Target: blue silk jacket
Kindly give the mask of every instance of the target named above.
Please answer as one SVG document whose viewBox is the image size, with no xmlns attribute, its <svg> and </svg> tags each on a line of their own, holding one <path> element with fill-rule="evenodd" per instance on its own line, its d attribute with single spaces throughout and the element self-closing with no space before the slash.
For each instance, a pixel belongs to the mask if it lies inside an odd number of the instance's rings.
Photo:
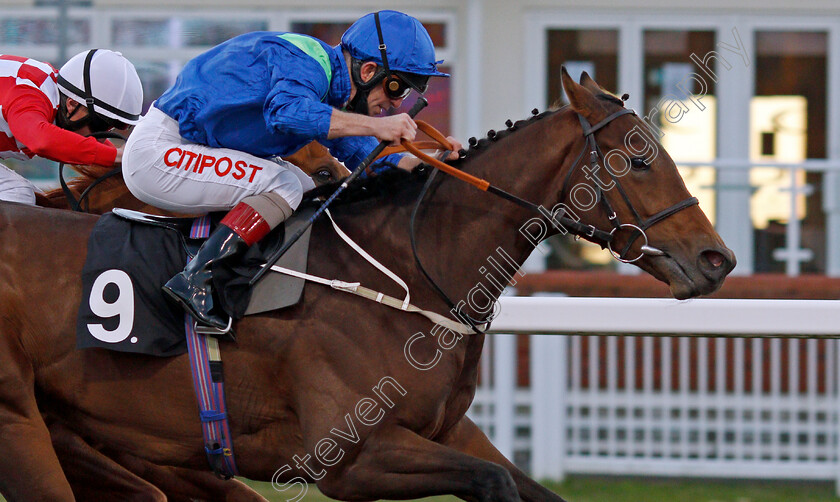
<svg viewBox="0 0 840 502">
<path fill-rule="evenodd" d="M 343 107 L 350 98 L 351 83 L 348 69 L 340 46 L 332 47 L 317 39 L 303 35 L 279 32 L 255 32 L 238 36 L 221 44 L 189 61 L 170 88 L 156 101 L 155 106 L 178 122 L 180 133 L 187 140 L 208 146 L 230 148 L 261 157 L 290 155 L 311 141 L 316 140 L 326 146 L 332 154 L 352 170 L 378 145 L 376 138 L 358 136 L 327 139 L 332 109 Z M 402 155 L 392 155 L 383 160 L 396 164 Z"/>
</svg>

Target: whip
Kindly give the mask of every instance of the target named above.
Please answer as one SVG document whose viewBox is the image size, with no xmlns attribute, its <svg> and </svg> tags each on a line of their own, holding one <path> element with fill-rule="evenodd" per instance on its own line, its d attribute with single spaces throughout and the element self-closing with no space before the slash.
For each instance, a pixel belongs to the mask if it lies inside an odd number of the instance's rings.
<svg viewBox="0 0 840 502">
<path fill-rule="evenodd" d="M 249 286 L 253 286 L 270 268 L 270 266 L 286 252 L 306 231 L 314 222 L 329 206 L 346 187 L 365 171 L 365 170 L 388 145 L 391 142 L 383 140 L 356 168 L 342 183 L 322 205 L 312 215 L 305 224 L 301 227 L 274 253 L 269 258 L 266 266 L 260 269 L 249 282 Z M 421 96 L 409 111 L 408 115 L 413 118 L 426 106 L 428 105 L 428 101 Z"/>
</svg>

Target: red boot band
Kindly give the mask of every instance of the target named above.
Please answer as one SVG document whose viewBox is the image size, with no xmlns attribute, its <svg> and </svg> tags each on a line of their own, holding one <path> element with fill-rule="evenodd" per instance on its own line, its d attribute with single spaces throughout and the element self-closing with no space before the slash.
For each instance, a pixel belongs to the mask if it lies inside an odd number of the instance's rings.
<svg viewBox="0 0 840 502">
<path fill-rule="evenodd" d="M 269 233 L 270 228 L 266 220 L 251 207 L 247 204 L 240 202 L 222 219 L 220 223 L 230 228 L 245 241 L 248 246 L 252 245 L 263 238 Z"/>
</svg>

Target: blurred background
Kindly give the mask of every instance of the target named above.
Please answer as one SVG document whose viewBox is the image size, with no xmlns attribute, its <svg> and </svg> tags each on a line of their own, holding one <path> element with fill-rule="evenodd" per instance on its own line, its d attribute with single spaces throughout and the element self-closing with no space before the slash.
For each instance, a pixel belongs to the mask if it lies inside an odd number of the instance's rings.
<svg viewBox="0 0 840 502">
<path fill-rule="evenodd" d="M 120 51 L 136 65 L 144 85 L 147 106 L 171 84 L 186 61 L 226 39 L 249 31 L 268 30 L 305 32 L 335 45 L 348 25 L 363 14 L 382 8 L 402 10 L 419 18 L 429 30 L 450 80 L 433 79 L 423 119 L 463 140 L 502 128 L 506 119 L 526 119 L 532 109 L 563 103 L 559 68 L 564 64 L 576 79 L 585 70 L 608 90 L 631 95 L 627 104 L 663 133 L 662 143 L 679 166 L 686 183 L 739 261 L 717 298 L 837 299 L 840 295 L 840 3 L 835 0 L 706 0 L 700 3 L 653 0 L 441 0 L 376 2 L 371 0 L 213 0 L 0 0 L 0 53 L 32 57 L 58 65 L 77 52 L 96 46 Z M 482 386 L 471 414 L 519 465 L 541 476 L 560 480 L 566 473 L 706 476 L 832 480 L 838 478 L 839 348 L 833 340 L 731 340 L 569 336 L 561 356 L 564 395 L 556 464 L 539 466 L 533 455 L 532 405 L 546 396 L 534 396 L 531 340 L 523 334 L 506 346 L 515 354 L 509 431 L 500 433 L 498 401 L 492 394 L 499 384 L 492 340 L 482 372 Z M 597 246 L 562 237 L 547 240 L 523 267 L 528 275 L 517 284 L 516 294 L 630 297 L 667 297 L 667 287 L 614 260 Z M 57 186 L 55 164 L 41 160 L 12 166 L 42 186 Z"/>
<path fill-rule="evenodd" d="M 564 63 L 575 76 L 586 70 L 606 89 L 631 95 L 628 103 L 664 132 L 663 144 L 681 167 L 687 184 L 738 258 L 737 274 L 776 272 L 794 276 L 804 272 L 840 276 L 840 200 L 836 160 L 840 157 L 840 122 L 838 26 L 839 6 L 830 0 L 730 2 L 715 0 L 680 7 L 663 0 L 647 0 L 628 6 L 622 2 L 461 0 L 414 2 L 395 0 L 386 4 L 358 1 L 242 1 L 234 7 L 223 1 L 95 0 L 3 0 L 0 4 L 0 52 L 42 59 L 58 66 L 75 53 L 96 46 L 122 51 L 139 68 L 148 105 L 172 83 L 186 60 L 240 33 L 261 30 L 296 31 L 336 44 L 345 28 L 361 15 L 377 8 L 399 8 L 423 20 L 452 79 L 433 79 L 423 119 L 459 137 L 484 136 L 489 129 L 500 129 L 507 118 L 525 118 L 533 107 L 541 109 L 563 100 L 559 68 Z M 530 269 L 605 269 L 634 274 L 634 268 L 619 267 L 596 247 L 560 238 L 550 240 Z M 55 180 L 55 166 L 39 161 L 15 167 L 27 176 L 45 183 Z"/>
</svg>

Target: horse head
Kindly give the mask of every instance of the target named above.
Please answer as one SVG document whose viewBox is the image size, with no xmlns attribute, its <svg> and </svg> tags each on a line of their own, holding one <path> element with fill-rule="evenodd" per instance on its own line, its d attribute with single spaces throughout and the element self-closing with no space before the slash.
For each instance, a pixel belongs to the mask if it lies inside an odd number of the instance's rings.
<svg viewBox="0 0 840 502">
<path fill-rule="evenodd" d="M 477 236 L 499 225 L 498 216 L 519 230 L 515 259 L 524 260 L 541 240 L 558 233 L 570 233 L 607 248 L 619 260 L 634 264 L 669 285 L 674 298 L 682 299 L 712 293 L 720 287 L 725 277 L 735 267 L 735 259 L 687 189 L 673 161 L 659 141 L 659 136 L 633 110 L 625 108 L 623 100 L 607 92 L 586 74 L 576 83 L 564 69 L 562 79 L 570 104 L 517 122 L 507 121 L 507 130 L 489 132 L 486 139 L 470 139 L 470 149 L 456 167 L 490 184 L 488 191 L 508 200 L 493 203 L 482 196 L 469 203 L 462 188 L 454 188 L 441 198 L 456 201 L 461 207 L 472 206 L 472 214 L 486 213 L 484 226 L 464 240 L 477 243 Z M 467 227 L 468 222 L 459 222 L 457 226 Z M 511 200 L 521 207 L 510 206 Z"/>
<path fill-rule="evenodd" d="M 624 108 L 623 101 L 603 89 L 584 72 L 578 85 L 563 68 L 562 82 L 581 133 L 577 148 L 583 149 L 572 165 L 567 165 L 560 184 L 561 200 L 595 228 L 610 232 L 611 239 L 606 242 L 587 235 L 583 237 L 608 247 L 619 260 L 633 263 L 660 280 L 668 284 L 674 297 L 681 299 L 714 292 L 720 287 L 725 277 L 735 267 L 735 255 L 726 246 L 686 187 L 673 160 L 660 143 L 658 133 L 631 110 Z"/>
<path fill-rule="evenodd" d="M 350 171 L 340 162 L 334 157 L 330 153 L 328 149 L 319 143 L 312 141 L 291 155 L 283 159 L 294 164 L 311 176 L 316 185 L 321 185 L 342 179 L 350 175 Z"/>
</svg>

